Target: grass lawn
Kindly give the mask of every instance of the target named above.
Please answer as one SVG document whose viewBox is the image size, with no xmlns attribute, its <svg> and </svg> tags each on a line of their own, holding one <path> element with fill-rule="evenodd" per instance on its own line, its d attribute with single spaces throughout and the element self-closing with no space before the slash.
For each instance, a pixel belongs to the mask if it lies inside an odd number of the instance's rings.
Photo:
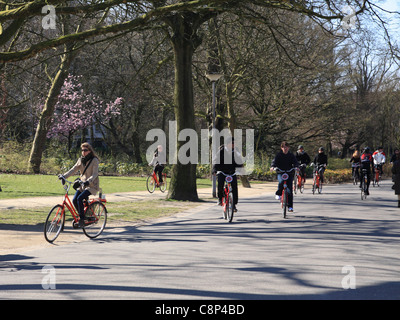
<svg viewBox="0 0 400 320">
<path fill-rule="evenodd" d="M 55 175 L 28 175 L 6 174 L 0 174 L 0 185 L 3 191 L 0 194 L 0 199 L 7 199 L 31 197 L 42 196 L 57 196 L 62 195 L 64 191 L 60 181 Z M 146 181 L 147 177 L 133 177 L 111 176 L 100 176 L 100 185 L 103 190 L 103 193 L 107 194 L 121 192 L 146 191 Z M 197 184 L 198 188 L 211 187 L 211 181 L 208 179 L 197 179 Z M 76 178 L 75 177 L 71 177 L 67 180 L 72 181 Z"/>
<path fill-rule="evenodd" d="M 169 215 L 183 211 L 199 204 L 197 203 L 185 202 L 161 199 L 163 200 L 156 200 L 129 202 L 107 202 L 108 218 L 108 222 L 117 221 L 127 221 L 131 222 L 147 220 Z M 0 199 L 13 199 L 37 196 L 60 196 L 60 202 L 64 191 L 61 184 L 57 177 L 52 175 L 30 175 L 0 174 L 0 185 L 3 191 L 0 194 Z M 39 225 L 43 224 L 51 208 L 42 207 L 44 208 L 0 210 L 0 229 L 6 225 Z M 120 192 L 146 191 L 146 177 L 130 177 L 100 176 L 100 184 L 105 194 Z M 212 187 L 210 179 L 198 179 L 197 184 L 198 188 Z M 72 220 L 69 213 L 66 215 L 66 221 Z M 70 181 L 76 179 L 71 177 Z"/>
</svg>

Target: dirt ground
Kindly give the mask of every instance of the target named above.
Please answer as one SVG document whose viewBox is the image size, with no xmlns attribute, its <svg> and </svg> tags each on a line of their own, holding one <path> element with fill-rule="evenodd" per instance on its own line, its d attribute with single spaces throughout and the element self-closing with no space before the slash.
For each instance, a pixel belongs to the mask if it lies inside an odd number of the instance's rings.
<svg viewBox="0 0 400 320">
<path fill-rule="evenodd" d="M 67 225 L 64 231 L 53 244 L 48 243 L 44 237 L 43 230 L 43 226 L 34 226 L 2 225 L 0 224 L 0 255 L 20 253 L 43 248 L 48 248 L 73 243 L 78 243 L 84 241 L 91 241 L 81 230 L 75 230 Z M 268 183 L 264 184 L 252 184 L 252 188 L 244 188 L 239 185 L 239 198 L 244 197 L 255 196 L 264 194 L 270 196 L 276 189 L 276 183 Z M 196 203 L 192 203 L 193 206 L 189 209 L 185 207 L 178 213 L 172 216 L 193 214 L 198 210 L 202 210 L 208 206 L 215 205 L 216 201 L 211 198 L 211 189 L 206 189 L 198 189 L 199 198 L 204 199 L 208 199 L 204 202 Z M 146 192 L 142 192 L 118 194 L 108 196 L 108 201 L 122 201 L 137 200 L 143 197 L 155 196 L 150 195 Z M 151 221 L 145 221 L 134 223 L 132 222 L 114 221 L 107 224 L 106 229 L 118 229 L 127 226 L 136 226 L 146 223 L 151 223 Z M 20 203 L 19 207 L 26 207 L 30 203 L 35 206 L 44 206 L 48 205 L 44 198 L 40 202 L 30 201 L 27 200 Z M 7 208 L 7 200 L 0 200 L 0 208 Z M 54 203 L 54 198 L 49 198 L 49 202 Z M 166 197 L 160 193 L 157 197 Z M 240 199 L 238 208 L 240 211 Z"/>
</svg>

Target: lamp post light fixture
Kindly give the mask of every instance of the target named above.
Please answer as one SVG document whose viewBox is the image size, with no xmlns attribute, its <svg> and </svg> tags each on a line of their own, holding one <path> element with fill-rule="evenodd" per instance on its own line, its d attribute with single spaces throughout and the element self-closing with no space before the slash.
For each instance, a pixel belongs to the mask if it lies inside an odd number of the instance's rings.
<svg viewBox="0 0 400 320">
<path fill-rule="evenodd" d="M 215 129 L 216 123 L 216 110 L 215 106 L 216 102 L 215 93 L 216 82 L 224 75 L 217 73 L 206 73 L 206 77 L 211 81 L 212 85 L 212 111 L 213 115 L 212 120 L 212 128 Z M 215 199 L 217 197 L 216 192 L 216 176 L 212 174 L 212 195 Z M 217 150 L 215 150 L 216 148 L 216 143 L 212 144 L 212 155 L 215 155 Z M 211 164 L 212 166 L 212 162 L 211 160 Z"/>
</svg>

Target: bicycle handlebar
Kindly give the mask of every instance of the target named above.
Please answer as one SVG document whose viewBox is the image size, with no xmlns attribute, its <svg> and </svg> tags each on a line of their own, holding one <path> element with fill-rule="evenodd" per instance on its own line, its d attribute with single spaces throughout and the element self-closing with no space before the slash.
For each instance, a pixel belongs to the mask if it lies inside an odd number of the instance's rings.
<svg viewBox="0 0 400 320">
<path fill-rule="evenodd" d="M 222 171 L 217 171 L 216 174 L 220 174 L 221 173 L 225 176 L 232 176 L 232 177 L 236 175 L 237 173 L 236 172 L 230 175 L 228 174 L 226 174 Z"/>
<path fill-rule="evenodd" d="M 289 170 L 283 170 L 277 167 L 275 167 L 274 170 L 278 173 L 288 173 L 298 168 L 295 167 Z"/>
</svg>

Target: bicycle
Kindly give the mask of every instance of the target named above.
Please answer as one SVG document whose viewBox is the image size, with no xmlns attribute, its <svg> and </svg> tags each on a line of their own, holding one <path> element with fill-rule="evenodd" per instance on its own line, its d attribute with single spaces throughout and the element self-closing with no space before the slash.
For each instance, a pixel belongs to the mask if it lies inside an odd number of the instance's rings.
<svg viewBox="0 0 400 320">
<path fill-rule="evenodd" d="M 47 216 L 44 226 L 44 238 L 50 243 L 54 242 L 62 231 L 64 230 L 66 209 L 70 211 L 73 219 L 72 227 L 77 230 L 80 218 L 68 195 L 70 188 L 75 183 L 64 179 L 63 182 L 64 186 L 63 187 L 66 192 L 62 203 L 57 205 L 52 208 Z M 84 201 L 84 208 L 85 218 L 83 231 L 86 236 L 93 239 L 100 235 L 103 231 L 106 225 L 107 219 L 107 210 L 105 206 L 106 201 L 105 196 L 100 189 L 98 198 L 91 199 L 90 202 Z"/>
<path fill-rule="evenodd" d="M 313 180 L 312 193 L 315 194 L 315 191 L 318 190 L 318 193 L 321 194 L 322 192 L 322 183 L 321 179 L 320 170 L 323 166 L 324 165 L 317 165 L 313 171 Z"/>
<path fill-rule="evenodd" d="M 147 179 L 146 184 L 147 190 L 151 193 L 153 193 L 154 192 L 156 187 L 159 187 L 161 192 L 165 192 L 167 188 L 167 177 L 165 173 L 162 173 L 163 181 L 160 185 L 156 172 L 153 170 L 152 174 L 149 175 Z"/>
<path fill-rule="evenodd" d="M 362 169 L 362 178 L 360 182 L 361 198 L 361 200 L 367 199 L 368 191 L 367 193 L 368 183 L 368 178 L 367 169 Z"/>
<path fill-rule="evenodd" d="M 234 203 L 232 189 L 231 183 L 233 180 L 233 176 L 237 175 L 236 174 L 236 173 L 229 175 L 221 171 L 217 171 L 217 175 L 222 173 L 225 177 L 224 192 L 223 190 L 222 204 L 224 216 L 223 216 L 225 220 L 229 220 L 227 221 L 231 223 L 234 215 Z"/>
<path fill-rule="evenodd" d="M 296 170 L 295 175 L 293 182 L 293 189 L 295 194 L 297 194 L 297 190 L 299 190 L 302 194 L 304 191 L 305 181 L 305 177 L 302 177 L 301 174 L 301 168 L 300 170 Z M 303 164 L 299 166 L 301 167 L 302 166 L 306 167 L 305 166 L 307 165 Z"/>
<path fill-rule="evenodd" d="M 290 190 L 287 185 L 287 181 L 289 178 L 289 173 L 297 168 L 293 168 L 289 170 L 282 170 L 278 168 L 274 168 L 277 173 L 282 173 L 283 187 L 283 189 L 281 197 L 280 196 L 282 210 L 283 218 L 286 218 L 286 216 L 288 205 L 288 198 L 290 191 Z"/>
<path fill-rule="evenodd" d="M 381 178 L 381 174 L 380 167 L 382 165 L 374 165 L 374 170 L 373 181 L 372 181 L 373 183 L 373 187 L 375 187 L 375 185 L 379 187 L 380 182 Z"/>
</svg>

